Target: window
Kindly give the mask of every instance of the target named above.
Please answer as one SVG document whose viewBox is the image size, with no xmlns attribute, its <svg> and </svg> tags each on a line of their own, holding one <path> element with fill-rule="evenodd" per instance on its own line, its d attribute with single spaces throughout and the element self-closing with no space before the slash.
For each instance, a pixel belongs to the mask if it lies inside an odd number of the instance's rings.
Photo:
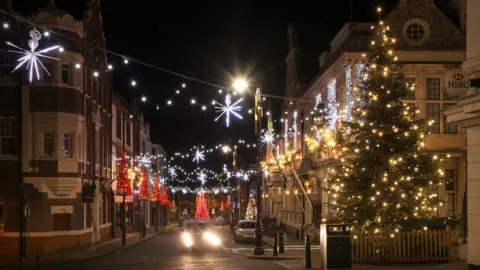
<svg viewBox="0 0 480 270">
<path fill-rule="evenodd" d="M 407 96 L 403 99 L 408 100 L 415 100 L 415 87 L 414 89 L 415 82 L 415 78 L 405 78 L 405 80 L 408 85 L 408 92 Z"/>
<path fill-rule="evenodd" d="M 0 155 L 14 155 L 15 153 L 15 137 L 14 122 L 15 118 L 13 117 L 0 117 Z"/>
<path fill-rule="evenodd" d="M 457 131 L 456 125 L 452 123 L 448 123 L 447 120 L 446 116 L 444 114 L 443 119 L 443 132 L 446 133 L 456 133 Z M 447 109 L 451 107 L 456 106 L 456 104 L 444 104 L 443 107 L 444 112 Z"/>
<path fill-rule="evenodd" d="M 428 126 L 427 130 L 432 133 L 439 133 L 440 131 L 440 104 L 438 103 L 427 103 L 427 119 L 429 120 L 433 120 L 435 121 L 432 125 Z"/>
<path fill-rule="evenodd" d="M 418 42 L 422 40 L 424 38 L 425 34 L 425 30 L 423 26 L 419 23 L 413 23 L 407 26 L 407 34 L 408 38 L 412 41 Z"/>
<path fill-rule="evenodd" d="M 8 55 L 6 51 L 4 50 L 0 50 L 0 65 L 6 65 L 7 63 L 7 59 Z"/>
<path fill-rule="evenodd" d="M 449 217 L 454 216 L 455 214 L 455 195 L 452 193 L 447 193 L 445 198 L 446 198 L 445 202 L 446 216 Z"/>
<path fill-rule="evenodd" d="M 43 154 L 46 155 L 52 155 L 54 151 L 54 141 L 53 134 L 50 132 L 48 132 L 43 134 Z"/>
<path fill-rule="evenodd" d="M 443 92 L 443 100 L 454 100 L 456 99 L 452 96 L 444 89 Z"/>
<path fill-rule="evenodd" d="M 440 79 L 438 78 L 427 78 L 426 81 L 426 85 L 427 95 L 426 99 L 429 100 L 440 100 Z"/>
<path fill-rule="evenodd" d="M 152 148 L 152 156 L 156 156 L 156 148 Z"/>
<path fill-rule="evenodd" d="M 62 137 L 61 146 L 62 151 L 62 155 L 66 157 L 71 157 L 72 155 L 72 145 L 71 134 L 67 133 L 63 133 Z"/>
<path fill-rule="evenodd" d="M 453 191 L 455 190 L 456 182 L 455 170 L 451 169 L 446 169 L 445 172 L 445 190 L 448 191 Z"/>
<path fill-rule="evenodd" d="M 53 214 L 54 224 L 54 231 L 69 231 L 70 229 L 70 214 L 68 213 L 60 213 L 56 214 Z"/>
<path fill-rule="evenodd" d="M 121 140 L 123 136 L 122 133 L 122 127 L 123 113 L 117 111 L 116 116 L 116 137 Z"/>
<path fill-rule="evenodd" d="M 131 139 L 130 141 L 131 136 L 130 132 L 131 128 L 131 123 L 129 122 L 127 122 L 126 127 L 127 127 L 126 130 L 126 143 L 127 145 L 131 146 Z"/>
<path fill-rule="evenodd" d="M 62 82 L 66 84 L 70 84 L 70 65 L 67 63 L 63 63 L 61 66 L 61 70 Z"/>
</svg>

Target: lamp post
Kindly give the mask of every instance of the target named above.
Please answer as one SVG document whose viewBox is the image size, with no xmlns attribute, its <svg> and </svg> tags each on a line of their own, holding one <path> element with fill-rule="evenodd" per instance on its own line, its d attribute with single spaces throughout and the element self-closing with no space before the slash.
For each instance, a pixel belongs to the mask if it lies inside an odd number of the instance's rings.
<svg viewBox="0 0 480 270">
<path fill-rule="evenodd" d="M 257 164 L 257 171 L 256 194 L 257 210 L 255 237 L 256 236 L 255 242 L 254 255 L 264 255 L 263 242 L 263 231 L 261 217 L 261 207 L 262 202 L 261 197 L 262 171 L 260 161 L 261 163 L 261 153 L 262 155 L 260 137 L 259 135 L 259 140 L 257 144 L 257 153 L 258 157 Z M 257 104 L 260 99 L 260 88 L 257 89 L 255 96 L 255 107 L 256 113 L 255 120 L 255 124 L 259 128 L 256 130 L 261 132 L 262 127 L 262 123 L 261 119 L 262 115 L 262 109 Z"/>
<path fill-rule="evenodd" d="M 122 240 L 122 246 L 125 247 L 126 245 L 126 226 L 125 222 L 126 218 L 126 195 L 122 194 L 121 214 L 121 220 Z M 122 145 L 122 150 L 125 154 L 126 138 L 127 122 L 130 122 L 133 117 L 133 114 L 126 118 L 125 114 L 123 118 L 124 122 L 124 133 Z"/>
</svg>

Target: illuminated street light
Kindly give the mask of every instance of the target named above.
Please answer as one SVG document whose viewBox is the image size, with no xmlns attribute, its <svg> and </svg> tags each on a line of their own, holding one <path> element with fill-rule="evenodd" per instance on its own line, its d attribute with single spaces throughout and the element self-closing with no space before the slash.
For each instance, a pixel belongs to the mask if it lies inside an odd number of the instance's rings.
<svg viewBox="0 0 480 270">
<path fill-rule="evenodd" d="M 239 93 L 241 93 L 245 91 L 249 86 L 246 79 L 244 78 L 238 78 L 234 80 L 233 85 L 232 85 L 235 90 Z"/>
</svg>

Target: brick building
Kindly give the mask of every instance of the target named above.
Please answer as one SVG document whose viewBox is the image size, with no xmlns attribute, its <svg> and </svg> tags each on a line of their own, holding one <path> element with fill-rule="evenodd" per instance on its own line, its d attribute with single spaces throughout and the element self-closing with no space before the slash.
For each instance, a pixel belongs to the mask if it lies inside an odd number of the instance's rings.
<svg viewBox="0 0 480 270">
<path fill-rule="evenodd" d="M 20 255 L 20 250 L 25 250 L 24 256 L 31 257 L 38 253 L 43 253 L 104 240 L 110 237 L 112 195 L 108 183 L 111 179 L 111 94 L 108 74 L 102 71 L 108 70 L 105 50 L 95 48 L 105 48 L 99 0 L 87 1 L 86 9 L 72 13 L 58 8 L 52 0 L 44 7 L 15 1 L 1 0 L 0 8 L 21 17 L 28 15 L 25 19 L 56 32 L 39 40 L 39 48 L 55 44 L 61 45 L 64 51 L 55 51 L 50 54 L 60 60 L 43 59 L 43 63 L 51 75 L 46 74 L 39 66 L 40 80 L 28 83 L 28 73 L 23 68 L 11 73 L 18 55 L 7 52 L 5 47 L 0 48 L 1 73 L 0 82 L 0 170 L 2 174 L 0 185 L 0 255 L 11 258 Z M 10 30 L 1 32 L 2 38 L 22 47 L 26 47 L 32 25 L 20 22 L 11 25 Z M 20 241 L 20 230 L 26 231 L 24 241 Z M 24 206 L 28 216 L 23 220 Z M 25 5 L 32 9 L 25 11 Z"/>
</svg>

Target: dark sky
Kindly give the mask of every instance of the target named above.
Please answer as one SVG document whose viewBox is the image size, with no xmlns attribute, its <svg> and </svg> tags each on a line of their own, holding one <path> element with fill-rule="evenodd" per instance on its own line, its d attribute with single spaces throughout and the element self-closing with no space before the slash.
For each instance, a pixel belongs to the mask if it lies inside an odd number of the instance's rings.
<svg viewBox="0 0 480 270">
<path fill-rule="evenodd" d="M 247 74 L 253 85 L 261 85 L 264 92 L 282 94 L 284 89 L 285 59 L 287 52 L 287 25 L 292 22 L 297 29 L 305 66 L 310 72 L 315 71 L 318 57 L 322 51 L 328 50 L 330 41 L 350 16 L 349 2 L 355 2 L 352 11 L 353 21 L 371 21 L 375 19 L 375 8 L 377 0 L 297 1 L 265 1 L 253 0 L 231 1 L 204 1 L 200 2 L 172 1 L 159 3 L 154 1 L 132 1 L 127 5 L 121 5 L 115 0 L 102 0 L 104 26 L 108 49 L 183 74 L 226 86 L 231 85 L 231 77 L 237 74 Z M 217 94 L 217 88 L 186 80 L 188 88 L 182 95 L 173 99 L 174 106 L 166 107 L 166 99 L 174 96 L 174 91 L 184 79 L 153 69 L 134 64 L 123 70 L 120 58 L 110 57 L 111 61 L 119 67 L 114 73 L 115 90 L 129 96 L 148 95 L 148 103 L 141 107 L 151 127 L 151 137 L 153 142 L 162 144 L 169 152 L 184 151 L 197 144 L 211 145 L 231 141 L 236 142 L 240 138 L 253 141 L 253 123 L 251 115 L 246 114 L 246 109 L 251 108 L 253 100 L 251 93 L 245 97 L 244 120 L 234 120 L 232 127 L 226 128 L 223 121 L 215 122 L 213 108 L 209 105 L 209 112 L 202 112 L 198 106 L 192 107 L 189 102 L 191 96 L 208 105 Z M 247 163 L 255 163 L 255 152 L 244 158 Z M 129 87 L 129 78 L 135 78 L 138 83 L 136 88 Z M 273 108 L 278 101 L 268 101 Z M 160 104 L 160 110 L 156 111 L 156 104 Z M 275 119 L 279 117 L 277 110 Z"/>
<path fill-rule="evenodd" d="M 114 65 L 113 78 L 114 91 L 118 92 L 128 100 L 146 95 L 149 102 L 140 106 L 150 124 L 152 142 L 161 144 L 171 154 L 177 151 L 185 152 L 195 145 L 213 146 L 222 143 L 234 143 L 241 139 L 253 142 L 253 117 L 246 112 L 252 107 L 254 88 L 261 85 L 263 92 L 282 95 L 284 90 L 287 48 L 287 24 L 292 23 L 297 30 L 304 74 L 308 78 L 315 74 L 320 53 L 329 50 L 329 43 L 342 26 L 351 19 L 355 21 L 375 21 L 377 17 L 375 11 L 376 5 L 388 3 L 390 9 L 395 4 L 396 0 L 364 0 L 306 1 L 302 0 L 284 1 L 245 0 L 169 1 L 133 1 L 101 0 L 102 14 L 108 50 L 163 68 L 220 85 L 230 86 L 232 77 L 239 75 L 247 76 L 252 86 L 244 101 L 243 120 L 234 119 L 230 128 L 226 128 L 223 119 L 214 123 L 215 114 L 210 103 L 213 98 L 222 101 L 225 95 L 218 95 L 218 88 L 180 77 L 135 63 L 124 66 L 122 58 L 108 53 L 109 61 Z M 80 16 L 85 0 L 56 0 L 57 6 Z M 49 0 L 15 0 L 15 7 L 27 14 L 36 7 L 45 5 Z M 256 163 L 256 154 L 253 149 L 239 150 L 240 163 Z M 207 166 L 214 169 L 226 160 L 218 154 L 210 154 L 207 158 Z M 266 106 L 270 106 L 275 120 L 280 117 L 279 100 L 267 100 Z M 202 112 L 199 106 L 192 106 L 189 99 L 193 97 L 200 103 L 209 105 L 208 112 Z M 186 82 L 188 87 L 179 97 L 174 94 L 182 82 Z M 173 99 L 174 106 L 166 107 L 166 101 L 169 97 Z M 138 84 L 134 89 L 129 85 L 133 78 Z"/>
</svg>

